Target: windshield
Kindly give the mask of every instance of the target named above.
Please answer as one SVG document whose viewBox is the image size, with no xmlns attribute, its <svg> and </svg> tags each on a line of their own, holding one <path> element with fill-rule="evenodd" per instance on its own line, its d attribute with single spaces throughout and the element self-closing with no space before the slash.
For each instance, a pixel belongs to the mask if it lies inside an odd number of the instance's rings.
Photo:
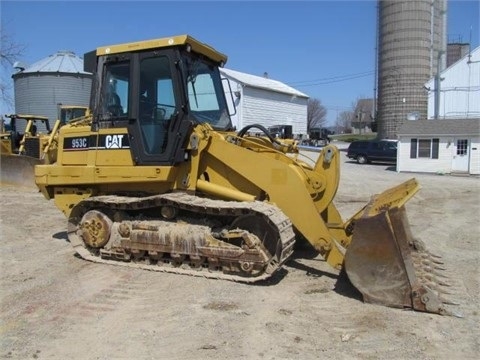
<svg viewBox="0 0 480 360">
<path fill-rule="evenodd" d="M 224 95 L 224 92 L 219 72 L 217 67 L 208 64 L 198 59 L 189 56 L 185 58 L 187 77 L 187 93 L 190 112 L 199 123 L 207 123 L 211 124 L 213 128 L 220 130 L 230 130 L 232 125 Z"/>
</svg>

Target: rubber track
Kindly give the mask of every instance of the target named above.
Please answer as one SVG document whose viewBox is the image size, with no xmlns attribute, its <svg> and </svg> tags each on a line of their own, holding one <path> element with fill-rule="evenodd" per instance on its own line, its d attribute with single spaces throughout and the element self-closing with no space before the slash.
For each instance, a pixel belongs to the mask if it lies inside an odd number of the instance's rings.
<svg viewBox="0 0 480 360">
<path fill-rule="evenodd" d="M 164 272 L 227 280 L 247 283 L 251 283 L 267 279 L 287 260 L 292 253 L 295 240 L 295 235 L 290 221 L 280 209 L 273 205 L 257 201 L 253 202 L 240 202 L 216 200 L 202 198 L 184 193 L 178 192 L 144 197 L 131 197 L 111 195 L 107 195 L 88 198 L 79 203 L 76 208 L 80 207 L 80 213 L 70 218 L 68 226 L 68 237 L 75 250 L 83 259 L 94 262 L 154 271 Z M 268 265 L 266 270 L 263 274 L 253 277 L 245 277 L 213 271 L 207 268 L 194 269 L 179 267 L 175 267 L 158 262 L 162 265 L 147 264 L 133 261 L 128 262 L 105 259 L 94 255 L 85 247 L 83 242 L 76 233 L 83 214 L 90 210 L 107 208 L 113 210 L 140 210 L 174 204 L 179 209 L 191 212 L 216 216 L 226 215 L 231 216 L 240 216 L 255 213 L 265 217 L 269 223 L 277 228 L 282 246 L 282 254 L 279 262 L 273 261 Z"/>
</svg>

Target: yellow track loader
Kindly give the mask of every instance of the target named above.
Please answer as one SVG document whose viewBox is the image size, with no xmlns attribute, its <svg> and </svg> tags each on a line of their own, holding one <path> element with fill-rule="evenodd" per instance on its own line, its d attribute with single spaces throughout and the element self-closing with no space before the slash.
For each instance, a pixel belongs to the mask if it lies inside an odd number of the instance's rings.
<svg viewBox="0 0 480 360">
<path fill-rule="evenodd" d="M 68 219 L 68 238 L 76 252 L 85 259 L 95 262 L 244 282 L 253 282 L 267 279 L 287 261 L 294 250 L 295 241 L 307 241 L 335 270 L 344 268 L 352 283 L 363 295 L 364 301 L 396 307 L 443 314 L 447 311 L 438 293 L 439 283 L 432 274 L 438 260 L 424 249 L 411 235 L 404 205 L 420 187 L 413 179 L 377 195 L 350 219 L 343 221 L 333 202 L 339 184 L 340 154 L 336 147 L 328 145 L 323 148 L 316 163 L 311 165 L 301 160 L 294 140 L 273 138 L 261 124 L 255 124 L 234 132 L 224 88 L 219 69 L 227 60 L 226 56 L 187 35 L 100 47 L 84 56 L 85 71 L 94 73 L 89 116 L 61 127 L 58 136 L 58 154 L 56 163 L 35 166 L 35 182 L 47 200 L 51 198 Z M 249 136 L 251 130 L 262 132 L 265 136 Z"/>
<path fill-rule="evenodd" d="M 2 183 L 6 183 L 34 187 L 34 166 L 38 164 L 54 162 L 57 153 L 55 143 L 54 135 L 59 125 L 57 121 L 51 130 L 48 118 L 36 115 L 14 114 L 5 115 L 9 120 L 8 124 L 5 124 L 5 120 L 2 121 L 1 144 L 1 179 Z M 45 130 L 37 131 L 37 123 L 42 123 Z M 18 126 L 20 121 L 25 123 L 25 128 Z"/>
</svg>

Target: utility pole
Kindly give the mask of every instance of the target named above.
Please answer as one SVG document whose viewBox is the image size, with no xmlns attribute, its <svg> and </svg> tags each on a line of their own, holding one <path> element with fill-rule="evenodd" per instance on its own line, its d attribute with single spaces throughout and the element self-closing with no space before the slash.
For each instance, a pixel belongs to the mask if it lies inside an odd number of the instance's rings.
<svg viewBox="0 0 480 360">
<path fill-rule="evenodd" d="M 434 85 L 435 83 L 434 104 L 434 120 L 438 120 L 439 116 L 440 106 L 441 84 L 441 80 L 442 80 L 440 75 L 441 69 L 441 58 L 444 53 L 443 49 L 438 52 L 437 66 L 437 70 L 435 76 Z"/>
</svg>

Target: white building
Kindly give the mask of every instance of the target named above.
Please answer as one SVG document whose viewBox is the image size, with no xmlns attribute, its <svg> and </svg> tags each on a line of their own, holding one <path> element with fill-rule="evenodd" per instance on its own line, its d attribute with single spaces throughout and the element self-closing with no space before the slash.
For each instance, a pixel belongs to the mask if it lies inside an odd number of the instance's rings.
<svg viewBox="0 0 480 360">
<path fill-rule="evenodd" d="M 443 119 L 447 118 L 451 119 L 456 118 L 480 118 L 480 47 L 477 48 L 440 73 L 440 91 L 438 111 L 438 118 Z M 436 82 L 434 77 L 424 86 L 429 89 L 428 106 L 428 118 L 433 119 L 435 115 L 435 110 Z"/>
<path fill-rule="evenodd" d="M 480 46 L 440 73 L 440 95 L 437 104 L 435 100 L 436 93 L 435 89 L 436 79 L 432 78 L 425 86 L 430 90 L 428 104 L 428 120 L 406 120 L 398 130 L 397 171 L 402 172 L 458 173 L 480 175 Z M 438 118 L 435 120 L 436 106 Z"/>
<path fill-rule="evenodd" d="M 278 125 L 291 125 L 293 134 L 296 135 L 307 135 L 307 102 L 309 97 L 305 94 L 281 82 L 263 77 L 248 74 L 228 69 L 222 68 L 220 70 L 222 77 L 227 78 L 230 84 L 231 93 L 226 81 L 224 87 L 229 104 L 229 108 L 233 109 L 232 100 L 236 108 L 236 114 L 232 116 L 232 121 L 237 130 L 252 124 L 260 124 L 267 128 Z"/>
<path fill-rule="evenodd" d="M 460 119 L 448 120 L 425 120 L 407 121 L 398 129 L 397 171 L 404 172 L 457 173 L 480 175 L 480 119 Z"/>
</svg>

